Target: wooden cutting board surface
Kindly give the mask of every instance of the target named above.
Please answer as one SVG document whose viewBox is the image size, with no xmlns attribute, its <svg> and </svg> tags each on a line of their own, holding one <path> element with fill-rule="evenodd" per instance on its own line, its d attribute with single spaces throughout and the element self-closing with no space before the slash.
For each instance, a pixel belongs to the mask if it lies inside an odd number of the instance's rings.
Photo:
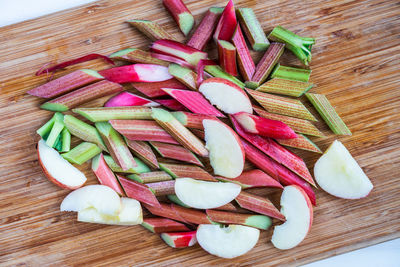
<svg viewBox="0 0 400 267">
<path fill-rule="evenodd" d="M 269 241 L 272 231 L 263 231 L 256 247 L 247 254 L 231 261 L 209 255 L 198 246 L 185 249 L 173 249 L 165 245 L 157 235 L 149 233 L 140 226 L 126 227 L 96 225 L 76 222 L 75 214 L 60 213 L 59 205 L 68 192 L 55 186 L 44 177 L 38 164 L 35 147 L 38 138 L 34 131 L 51 117 L 51 113 L 37 108 L 43 100 L 24 94 L 28 90 L 45 82 L 46 78 L 33 75 L 46 62 L 59 62 L 93 52 L 107 54 L 128 47 L 147 48 L 151 42 L 124 22 L 129 18 L 152 19 L 162 24 L 170 32 L 183 39 L 172 20 L 159 1 L 137 1 L 117 0 L 99 2 L 13 25 L 0 28 L 0 219 L 0 266 L 114 266 L 169 265 L 188 266 L 211 265 L 227 266 L 238 265 L 298 265 L 392 239 L 400 236 L 400 92 L 399 88 L 400 76 L 400 6 L 398 1 L 277 1 L 236 1 L 236 6 L 253 8 L 267 33 L 275 26 L 282 25 L 303 36 L 317 37 L 317 44 L 313 47 L 312 80 L 317 86 L 311 92 L 325 93 L 354 134 L 350 137 L 334 136 L 321 121 L 317 125 L 329 137 L 313 139 L 324 151 L 336 137 L 344 143 L 376 186 L 367 198 L 359 200 L 342 200 L 317 190 L 317 206 L 314 214 L 315 220 L 310 233 L 301 245 L 291 250 L 281 251 L 274 248 Z M 203 1 L 185 0 L 198 22 L 208 7 L 225 5 L 225 1 Z M 108 67 L 105 63 L 95 61 L 57 73 L 56 77 L 83 67 L 98 69 Z M 300 154 L 311 169 L 320 155 L 305 152 Z M 296 65 L 300 64 L 288 51 L 280 62 Z M 97 183 L 87 164 L 81 166 L 89 178 L 89 184 Z M 279 192 L 269 194 L 276 205 L 279 201 Z M 104 98 L 87 104 L 91 106 L 103 104 Z M 268 191 L 256 190 L 259 194 L 266 195 Z"/>
</svg>

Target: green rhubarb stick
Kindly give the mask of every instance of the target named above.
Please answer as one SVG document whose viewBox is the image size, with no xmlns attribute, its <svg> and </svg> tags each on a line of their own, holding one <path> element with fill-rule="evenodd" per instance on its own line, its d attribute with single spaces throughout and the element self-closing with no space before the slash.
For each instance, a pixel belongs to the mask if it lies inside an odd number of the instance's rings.
<svg viewBox="0 0 400 267">
<path fill-rule="evenodd" d="M 114 129 L 112 127 L 108 122 L 96 122 L 95 125 L 101 136 L 109 152 L 114 160 L 121 166 L 123 170 L 128 170 L 138 166 L 131 153 L 124 140 L 120 134 Z"/>
<path fill-rule="evenodd" d="M 138 141 L 130 140 L 124 136 L 124 139 L 128 146 L 134 154 L 152 168 L 157 169 L 158 169 L 158 162 L 156 157 L 149 144 L 143 141 Z"/>
<path fill-rule="evenodd" d="M 54 114 L 52 118 L 48 121 L 36 131 L 44 140 L 46 140 L 53 126 L 55 121 L 55 117 L 58 112 Z M 59 114 L 61 114 L 60 112 Z"/>
<path fill-rule="evenodd" d="M 273 71 L 270 76 L 272 78 L 279 78 L 293 80 L 304 82 L 309 82 L 311 71 L 310 69 L 305 69 L 297 68 L 293 67 L 283 66 L 278 63 Z"/>
<path fill-rule="evenodd" d="M 102 151 L 97 145 L 92 143 L 87 142 L 83 142 L 68 152 L 63 154 L 61 156 L 70 162 L 73 163 L 80 165 L 94 157 Z"/>
<path fill-rule="evenodd" d="M 65 126 L 61 133 L 62 146 L 61 151 L 62 152 L 66 152 L 70 151 L 71 139 L 71 134 Z"/>
<path fill-rule="evenodd" d="M 308 99 L 316 109 L 321 116 L 328 125 L 333 132 L 338 135 L 352 135 L 351 131 L 350 131 L 346 125 L 337 113 L 334 108 L 330 103 L 326 96 L 321 94 L 317 94 L 307 93 L 306 96 Z"/>
<path fill-rule="evenodd" d="M 323 133 L 316 128 L 316 126 L 309 121 L 288 116 L 270 113 L 263 109 L 255 106 L 253 106 L 253 110 L 260 116 L 268 119 L 280 121 L 286 124 L 295 131 L 295 132 L 313 136 L 320 137 L 324 137 Z"/>
<path fill-rule="evenodd" d="M 302 62 L 306 67 L 310 63 L 312 58 L 311 51 L 312 45 L 315 44 L 315 38 L 301 37 L 286 29 L 280 26 L 276 26 L 267 38 L 273 41 L 284 43 L 286 44 L 286 48 L 293 52 Z"/>
<path fill-rule="evenodd" d="M 135 106 L 130 107 L 109 107 L 87 108 L 81 108 L 73 109 L 72 111 L 79 114 L 89 120 L 93 122 L 98 122 L 107 121 L 115 119 L 124 120 L 133 119 L 152 120 L 151 113 L 152 115 L 151 108 L 147 107 Z"/>
<path fill-rule="evenodd" d="M 237 85 L 242 88 L 244 88 L 245 84 L 237 78 L 225 72 L 220 66 L 216 65 L 206 65 L 204 69 L 206 72 L 214 77 L 224 78 L 225 79 L 229 80 Z"/>
<path fill-rule="evenodd" d="M 299 149 L 304 150 L 310 151 L 318 153 L 322 153 L 322 152 L 317 145 L 308 138 L 305 136 L 299 133 L 297 138 L 289 139 L 276 139 L 277 142 L 282 145 Z"/>
<path fill-rule="evenodd" d="M 313 87 L 313 84 L 308 82 L 304 82 L 279 78 L 273 78 L 260 86 L 256 89 L 257 91 L 271 93 L 296 97 L 300 97 L 301 96 Z"/>
<path fill-rule="evenodd" d="M 46 144 L 51 147 L 55 147 L 55 146 L 57 143 L 57 138 L 61 138 L 58 136 L 62 133 L 61 132 L 65 126 L 63 122 L 63 119 L 64 115 L 58 112 L 56 114 L 55 112 L 54 119 L 55 119 L 52 127 L 46 140 Z"/>
<path fill-rule="evenodd" d="M 246 89 L 249 94 L 269 112 L 299 118 L 314 121 L 318 121 L 299 100 L 270 94 L 257 91 L 250 89 Z"/>
<path fill-rule="evenodd" d="M 57 139 L 56 139 L 54 148 L 58 151 L 61 152 L 62 148 L 62 144 L 61 133 L 57 136 Z"/>
<path fill-rule="evenodd" d="M 191 89 L 197 91 L 197 87 L 196 83 L 197 79 L 197 74 L 191 70 L 187 68 L 181 66 L 177 64 L 170 64 L 168 68 L 168 71 L 173 77 L 186 86 Z"/>
<path fill-rule="evenodd" d="M 132 48 L 128 48 L 116 52 L 112 54 L 109 56 L 110 58 L 134 63 L 153 64 L 165 66 L 169 66 L 169 62 L 156 58 L 152 56 L 151 52 L 145 51 L 140 49 Z"/>
<path fill-rule="evenodd" d="M 121 166 L 117 163 L 114 160 L 110 155 L 104 155 L 104 159 L 109 167 L 113 172 L 120 173 L 131 173 L 135 174 L 142 173 L 146 173 L 151 171 L 149 167 L 142 162 L 142 161 L 137 158 L 134 158 L 135 161 L 137 165 L 137 167 L 133 167 L 129 169 L 125 170 L 123 170 Z"/>
<path fill-rule="evenodd" d="M 128 20 L 127 22 L 131 25 L 133 26 L 153 41 L 163 39 L 176 40 L 176 39 L 157 23 L 149 20 L 141 20 L 136 19 L 132 20 Z"/>
<path fill-rule="evenodd" d="M 149 172 L 137 174 L 132 174 L 127 176 L 127 178 L 131 179 L 140 183 L 153 183 L 157 182 L 168 181 L 173 180 L 173 179 L 169 174 L 164 171 L 155 171 L 153 172 Z"/>
<path fill-rule="evenodd" d="M 253 50 L 258 51 L 266 51 L 270 44 L 257 18 L 252 8 L 239 8 L 237 11 L 237 15 L 240 23 L 246 36 L 250 43 Z"/>
<path fill-rule="evenodd" d="M 108 151 L 99 133 L 96 128 L 82 121 L 71 115 L 65 115 L 64 118 L 64 123 L 69 132 L 73 135 L 83 140 L 89 142 L 94 143 L 100 148 L 103 150 L 108 152 Z"/>
</svg>

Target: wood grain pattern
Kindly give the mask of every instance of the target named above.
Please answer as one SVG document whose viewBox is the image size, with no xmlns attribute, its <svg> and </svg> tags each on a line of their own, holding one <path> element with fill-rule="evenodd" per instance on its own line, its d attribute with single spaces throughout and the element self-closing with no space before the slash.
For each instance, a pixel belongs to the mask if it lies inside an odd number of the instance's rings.
<svg viewBox="0 0 400 267">
<path fill-rule="evenodd" d="M 92 52 L 107 54 L 128 47 L 146 48 L 151 42 L 123 21 L 130 19 L 154 19 L 179 39 L 183 39 L 172 19 L 162 7 L 161 1 L 142 1 L 113 0 L 103 1 L 10 26 L 0 28 L 0 112 L 1 116 L 0 141 L 0 265 L 5 266 L 116 266 L 171 265 L 188 266 L 211 265 L 228 266 L 251 265 L 298 265 L 395 238 L 400 236 L 400 108 L 399 71 L 400 57 L 400 6 L 398 1 L 390 0 L 351 1 L 347 0 L 325 1 L 235 1 L 238 7 L 253 7 L 265 31 L 269 32 L 276 25 L 282 25 L 302 35 L 316 37 L 318 42 L 313 49 L 312 74 L 311 79 L 317 86 L 310 91 L 325 94 L 354 134 L 350 137 L 334 136 L 321 121 L 317 124 L 328 138 L 311 138 L 323 151 L 337 137 L 344 143 L 371 179 L 375 187 L 367 198 L 359 200 L 341 200 L 318 190 L 314 224 L 309 235 L 299 247 L 288 251 L 275 250 L 269 241 L 272 231 L 263 231 L 257 246 L 249 253 L 233 260 L 225 260 L 209 255 L 197 246 L 186 249 L 173 249 L 165 245 L 158 236 L 138 226 L 130 227 L 106 226 L 76 222 L 75 214 L 59 213 L 59 204 L 68 191 L 60 189 L 48 182 L 40 170 L 35 151 L 36 137 L 35 130 L 50 117 L 50 112 L 38 109 L 43 100 L 24 94 L 30 89 L 44 82 L 46 77 L 35 77 L 34 73 L 47 61 L 59 62 Z M 198 22 L 209 7 L 222 5 L 221 1 L 206 1 L 185 0 Z M 107 66 L 98 60 L 57 73 L 57 77 L 84 66 L 98 70 Z M 306 152 L 299 152 L 310 168 L 320 155 Z M 287 64 L 300 64 L 286 51 L 280 63 Z M 279 197 L 279 191 L 268 191 L 256 189 L 257 193 L 264 195 L 269 193 L 276 204 Z M 97 183 L 87 163 L 80 168 L 85 170 L 90 184 Z M 85 106 L 94 106 L 105 102 L 104 97 Z"/>
</svg>

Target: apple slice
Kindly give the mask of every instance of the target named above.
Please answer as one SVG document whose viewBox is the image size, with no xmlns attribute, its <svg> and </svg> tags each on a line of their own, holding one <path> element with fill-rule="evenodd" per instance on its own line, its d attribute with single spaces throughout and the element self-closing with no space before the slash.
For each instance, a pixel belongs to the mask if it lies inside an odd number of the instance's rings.
<svg viewBox="0 0 400 267">
<path fill-rule="evenodd" d="M 259 238 L 260 230 L 251 227 L 239 225 L 230 225 L 227 227 L 222 227 L 218 225 L 203 224 L 198 226 L 196 235 L 199 245 L 210 254 L 224 258 L 232 258 L 240 256 L 251 250 L 256 244 Z"/>
<path fill-rule="evenodd" d="M 206 147 L 209 151 L 210 164 L 213 168 L 215 174 L 229 178 L 237 178 L 242 172 L 244 167 L 245 153 L 242 143 L 236 133 L 227 125 L 217 120 L 213 120 L 205 119 L 203 123 L 205 134 Z"/>
<path fill-rule="evenodd" d="M 180 178 L 176 179 L 175 186 L 175 192 L 177 196 L 184 204 L 194 208 L 201 209 L 211 209 L 219 207 L 224 205 L 232 201 L 239 194 L 241 190 L 241 186 L 233 183 L 212 182 L 197 180 L 190 178 Z"/>
<path fill-rule="evenodd" d="M 82 186 L 87 180 L 86 176 L 62 157 L 60 155 L 56 150 L 48 146 L 42 138 L 38 143 L 37 149 L 39 162 L 42 169 L 46 177 L 52 182 L 58 186 L 65 189 L 76 189 Z"/>
<path fill-rule="evenodd" d="M 314 167 L 314 174 L 317 182 L 321 188 L 330 194 L 340 198 L 351 199 L 357 199 L 365 197 L 369 194 L 373 187 L 372 183 L 344 145 L 340 141 L 335 140 L 320 158 L 319 158 Z"/>
<path fill-rule="evenodd" d="M 283 191 L 280 202 L 281 208 L 281 213 L 285 215 L 286 220 L 282 225 L 275 226 L 271 241 L 276 248 L 284 250 L 292 248 L 296 246 L 305 238 L 311 227 L 313 219 L 313 211 L 311 202 L 303 189 L 295 185 L 286 186 Z"/>
<path fill-rule="evenodd" d="M 121 200 L 118 194 L 113 190 L 109 187 L 104 185 L 89 185 L 78 189 L 68 194 L 64 199 L 61 204 L 60 209 L 62 211 L 72 211 L 79 212 L 85 209 L 94 208 L 98 212 L 102 214 L 114 216 L 118 214 L 122 207 Z"/>
<path fill-rule="evenodd" d="M 78 211 L 78 215 L 77 220 L 82 222 L 95 223 L 117 225 L 135 225 L 143 223 L 142 209 L 139 201 L 130 198 L 122 197 L 121 200 L 122 207 L 120 211 L 117 215 L 113 216 L 103 214 L 99 212 L 94 208 L 92 207 Z"/>
<path fill-rule="evenodd" d="M 212 104 L 217 106 L 221 110 L 226 113 L 231 114 L 242 112 L 253 113 L 252 105 L 250 100 L 244 91 L 238 86 L 232 82 L 228 80 L 221 78 L 209 78 L 200 85 L 199 90 Z"/>
</svg>

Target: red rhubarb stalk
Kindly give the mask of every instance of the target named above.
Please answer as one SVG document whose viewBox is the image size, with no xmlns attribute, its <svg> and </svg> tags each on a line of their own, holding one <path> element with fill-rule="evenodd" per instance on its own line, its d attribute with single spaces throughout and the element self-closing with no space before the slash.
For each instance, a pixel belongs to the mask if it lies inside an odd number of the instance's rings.
<svg viewBox="0 0 400 267">
<path fill-rule="evenodd" d="M 217 177 L 217 179 L 223 181 L 228 182 L 232 182 L 240 185 L 243 189 L 259 187 L 272 187 L 283 188 L 281 184 L 276 180 L 267 174 L 260 170 L 255 169 L 257 170 L 252 170 L 243 172 L 240 176 L 234 179 L 227 178 L 223 177 Z"/>
<path fill-rule="evenodd" d="M 169 79 L 173 78 L 168 72 L 168 68 L 164 66 L 157 65 L 151 64 L 134 64 L 130 65 L 122 66 L 103 70 L 99 71 L 99 74 L 103 76 L 107 80 L 118 83 L 139 82 L 156 82 L 165 81 Z"/>
<path fill-rule="evenodd" d="M 199 166 L 204 167 L 203 163 L 190 151 L 182 146 L 164 143 L 158 142 L 150 142 L 150 143 L 159 154 L 163 157 L 177 160 L 194 164 Z"/>
<path fill-rule="evenodd" d="M 185 36 L 187 36 L 192 29 L 194 25 L 194 18 L 193 16 L 182 0 L 163 0 L 163 4 L 172 16 L 178 25 L 180 29 Z"/>
<path fill-rule="evenodd" d="M 171 180 L 167 181 L 163 181 L 151 183 L 144 184 L 148 187 L 149 187 L 155 196 L 164 196 L 168 195 L 175 194 L 175 188 L 174 190 L 175 182 L 174 180 Z"/>
<path fill-rule="evenodd" d="M 198 224 L 211 224 L 212 222 L 207 216 L 205 212 L 196 209 L 188 208 L 173 204 L 170 204 L 172 208 L 177 214 L 179 216 L 185 220 L 185 222 L 189 223 Z"/>
<path fill-rule="evenodd" d="M 236 50 L 235 46 L 230 43 L 230 42 L 222 40 L 218 40 L 217 43 L 218 51 L 219 63 L 222 68 L 229 74 L 236 76 L 238 75 L 237 69 L 236 58 Z"/>
<path fill-rule="evenodd" d="M 196 235 L 196 231 L 193 231 L 189 232 L 183 232 L 163 233 L 162 232 L 161 237 L 164 242 L 171 247 L 176 248 L 180 248 L 189 247 L 195 245 L 197 242 Z"/>
<path fill-rule="evenodd" d="M 187 108 L 178 101 L 175 99 L 157 99 L 156 102 L 169 109 L 175 111 L 187 111 Z"/>
<path fill-rule="evenodd" d="M 221 40 L 230 41 L 235 30 L 237 23 L 234 4 L 232 0 L 230 0 L 224 9 L 224 10 L 220 18 L 214 33 L 214 39 L 217 40 Z"/>
<path fill-rule="evenodd" d="M 120 185 L 114 174 L 108 166 L 104 159 L 103 153 L 99 153 L 96 157 L 92 159 L 92 169 L 98 179 L 100 183 L 101 184 L 105 185 L 111 188 L 121 196 L 125 196 L 125 194 Z"/>
<path fill-rule="evenodd" d="M 197 75 L 195 72 L 188 68 L 182 67 L 181 65 L 175 64 L 170 64 L 168 68 L 169 73 L 176 79 L 183 84 L 192 90 L 197 91 Z"/>
<path fill-rule="evenodd" d="M 161 60 L 152 56 L 151 52 L 138 49 L 134 48 L 128 48 L 116 52 L 110 55 L 110 58 L 134 63 L 153 64 L 157 65 L 168 66 L 169 62 Z"/>
<path fill-rule="evenodd" d="M 205 135 L 204 130 L 195 129 L 191 129 L 192 133 L 202 140 L 205 140 Z"/>
<path fill-rule="evenodd" d="M 184 67 L 190 68 L 194 67 L 193 66 L 185 61 L 185 60 L 178 58 L 177 57 L 164 54 L 160 54 L 152 52 L 151 55 L 154 58 L 156 58 L 160 60 L 172 63 L 178 64 Z"/>
<path fill-rule="evenodd" d="M 204 130 L 203 124 L 203 120 L 208 119 L 218 119 L 214 116 L 200 114 L 196 114 L 188 112 L 178 111 L 180 112 L 172 112 L 171 114 L 180 122 L 186 127 L 194 129 Z"/>
<path fill-rule="evenodd" d="M 150 83 L 144 82 L 132 83 L 132 86 L 140 92 L 147 96 L 148 97 L 152 98 L 157 97 L 169 95 L 160 89 L 162 88 L 166 88 L 183 89 L 187 89 L 187 87 L 175 79 L 173 79 L 175 78 L 160 82 L 154 82 Z"/>
<path fill-rule="evenodd" d="M 160 169 L 166 172 L 175 179 L 179 178 L 188 177 L 200 180 L 217 182 L 218 180 L 216 179 L 206 171 L 198 166 L 168 163 L 159 163 L 159 165 Z"/>
<path fill-rule="evenodd" d="M 156 197 L 152 192 L 149 187 L 145 185 L 128 179 L 122 176 L 118 175 L 117 176 L 117 177 L 121 184 L 127 196 L 134 199 L 152 206 L 158 207 L 161 205 L 160 204 Z"/>
<path fill-rule="evenodd" d="M 123 92 L 109 99 L 104 105 L 104 107 L 112 107 L 131 106 L 159 106 L 160 104 L 140 96 L 134 94 L 129 92 Z"/>
<path fill-rule="evenodd" d="M 232 42 L 233 44 L 236 48 L 237 56 L 237 61 L 240 72 L 243 78 L 247 81 L 251 79 L 255 71 L 255 64 L 252 58 L 249 50 L 247 45 L 240 27 L 239 23 L 238 23 L 232 38 Z"/>
<path fill-rule="evenodd" d="M 213 60 L 203 59 L 201 60 L 200 60 L 196 67 L 197 77 L 197 87 L 199 87 L 204 80 L 204 78 L 205 74 L 209 74 L 208 73 L 204 71 L 204 70 L 206 66 L 210 66 L 217 65 Z"/>
<path fill-rule="evenodd" d="M 170 175 L 163 171 L 156 171 L 152 172 L 149 172 L 137 174 L 131 174 L 126 177 L 130 179 L 136 181 L 140 183 L 146 183 L 144 184 L 150 183 L 154 183 L 158 182 L 167 181 L 173 180 L 173 179 Z"/>
<path fill-rule="evenodd" d="M 213 209 L 212 210 L 228 211 L 237 211 L 237 210 L 236 206 L 231 203 L 228 203 L 224 205 Z"/>
<path fill-rule="evenodd" d="M 152 168 L 157 169 L 158 169 L 158 162 L 156 157 L 150 146 L 150 145 L 145 142 L 141 141 L 136 141 L 125 138 L 126 143 L 133 153 L 148 165 Z"/>
<path fill-rule="evenodd" d="M 178 221 L 182 222 L 187 223 L 182 217 L 177 214 L 170 204 L 161 203 L 160 202 L 158 206 L 147 205 L 145 202 L 143 205 L 151 214 Z"/>
<path fill-rule="evenodd" d="M 140 20 L 137 19 L 133 20 L 128 20 L 127 22 L 133 26 L 153 41 L 161 39 L 166 39 L 175 40 L 175 38 L 171 35 L 163 28 L 158 23 L 148 20 Z"/>
<path fill-rule="evenodd" d="M 265 230 L 268 229 L 271 224 L 271 220 L 268 216 L 251 214 L 245 214 L 233 212 L 220 211 L 216 210 L 206 210 L 207 214 L 212 221 L 221 223 L 226 224 L 237 224 L 244 225 Z"/>
<path fill-rule="evenodd" d="M 187 226 L 183 224 L 166 218 L 157 217 L 155 218 L 144 218 L 142 223 L 141 225 L 153 233 L 176 232 L 185 231 L 190 231 L 190 230 Z"/>
</svg>

